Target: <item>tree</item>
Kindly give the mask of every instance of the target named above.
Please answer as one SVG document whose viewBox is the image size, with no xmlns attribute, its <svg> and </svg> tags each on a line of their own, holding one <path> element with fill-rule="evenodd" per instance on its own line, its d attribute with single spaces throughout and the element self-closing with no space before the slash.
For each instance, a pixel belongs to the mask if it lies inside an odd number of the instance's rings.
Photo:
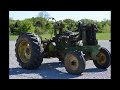
<svg viewBox="0 0 120 90">
<path fill-rule="evenodd" d="M 66 19 L 62 21 L 68 24 L 76 23 L 75 22 L 75 21 L 71 19 Z"/>
<path fill-rule="evenodd" d="M 15 21 L 9 20 L 9 26 L 11 33 L 11 34 L 16 35 L 18 31 L 18 27 L 20 26 L 20 21 L 18 20 Z"/>
<path fill-rule="evenodd" d="M 102 28 L 103 30 L 102 23 L 97 21 L 95 23 L 98 29 L 98 33 L 102 33 L 103 32 Z"/>
<path fill-rule="evenodd" d="M 43 29 L 44 29 L 47 22 L 47 20 L 46 19 L 41 17 L 36 17 L 38 18 L 32 18 L 32 20 L 31 20 L 33 24 L 34 27 L 39 27 Z"/>
<path fill-rule="evenodd" d="M 110 33 L 111 28 L 108 24 L 104 24 L 106 25 L 103 27 L 103 32 L 106 33 Z"/>
<path fill-rule="evenodd" d="M 53 23 L 55 22 L 51 21 L 48 21 L 48 24 L 47 21 L 46 17 L 50 16 L 46 14 L 44 14 L 44 12 L 47 13 L 44 11 L 42 12 L 40 12 L 39 16 L 41 17 L 33 17 L 28 19 L 22 20 L 15 20 L 9 19 L 9 34 L 12 35 L 19 35 L 25 32 L 32 32 L 40 35 L 45 33 L 49 33 L 49 34 L 53 33 L 53 27 L 54 29 Z M 63 27 L 63 31 L 68 31 L 68 30 L 72 31 L 76 31 L 78 27 L 77 28 L 78 22 L 79 21 L 83 23 L 81 24 L 87 24 L 91 23 L 96 24 L 98 28 L 98 32 L 100 33 L 104 33 L 102 32 L 107 33 L 105 32 L 109 33 L 111 29 L 111 20 L 104 19 L 104 21 L 97 21 L 89 19 L 83 19 L 76 21 L 75 21 L 71 19 L 64 19 L 63 21 L 61 20 L 57 21 L 56 23 L 60 25 L 61 24 L 62 24 L 61 26 Z"/>
<path fill-rule="evenodd" d="M 34 33 L 40 37 L 44 32 L 44 30 L 40 27 L 35 27 Z"/>
<path fill-rule="evenodd" d="M 50 15 L 48 12 L 44 11 L 38 13 L 38 17 L 41 17 L 47 19 L 51 16 Z"/>
<path fill-rule="evenodd" d="M 80 19 L 82 20 L 78 20 L 83 24 L 87 24 L 92 23 L 93 25 L 96 21 L 89 19 Z"/>
<path fill-rule="evenodd" d="M 45 31 L 48 31 L 51 35 L 51 32 L 53 28 L 53 24 L 49 23 L 48 22 L 45 26 Z"/>
<path fill-rule="evenodd" d="M 71 31 L 75 31 L 77 28 L 75 24 L 77 23 L 73 20 L 71 19 L 67 19 L 63 20 L 64 25 L 65 24 L 69 24 L 64 26 L 66 27 L 64 28 L 66 32 L 66 29 Z"/>
<path fill-rule="evenodd" d="M 17 29 L 17 34 L 20 35 L 26 32 L 30 32 L 34 33 L 34 28 L 31 22 L 26 21 L 24 20 L 25 21 L 20 21 L 20 23 Z"/>
</svg>

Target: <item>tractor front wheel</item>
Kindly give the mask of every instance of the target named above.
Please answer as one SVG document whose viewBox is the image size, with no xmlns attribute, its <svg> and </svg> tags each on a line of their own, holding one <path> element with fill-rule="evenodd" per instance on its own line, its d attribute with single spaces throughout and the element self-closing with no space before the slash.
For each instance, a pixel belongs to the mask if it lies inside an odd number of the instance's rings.
<svg viewBox="0 0 120 90">
<path fill-rule="evenodd" d="M 85 60 L 81 52 L 82 51 L 72 51 L 68 53 L 67 53 L 64 60 L 65 68 L 68 73 L 75 75 L 81 74 L 85 69 Z"/>
<path fill-rule="evenodd" d="M 97 60 L 93 60 L 94 64 L 97 68 L 104 69 L 108 68 L 111 64 L 111 57 L 110 53 L 107 49 L 102 47 L 100 50 L 100 51 L 97 56 L 96 59 Z"/>
</svg>

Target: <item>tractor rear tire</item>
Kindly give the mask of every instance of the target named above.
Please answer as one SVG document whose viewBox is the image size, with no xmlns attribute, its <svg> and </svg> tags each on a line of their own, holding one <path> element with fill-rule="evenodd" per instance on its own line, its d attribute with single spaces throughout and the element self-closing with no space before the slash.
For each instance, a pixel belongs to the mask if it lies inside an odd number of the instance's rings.
<svg viewBox="0 0 120 90">
<path fill-rule="evenodd" d="M 100 59 L 98 58 L 97 60 L 93 60 L 94 64 L 97 68 L 104 69 L 108 68 L 111 64 L 111 55 L 109 51 L 105 48 L 102 47 L 100 50 L 100 51 L 97 56 L 101 58 Z"/>
<path fill-rule="evenodd" d="M 38 68 L 41 64 L 43 60 L 43 57 L 44 53 L 43 55 L 44 50 L 41 45 L 41 40 L 39 40 L 35 34 L 28 32 L 25 33 L 19 36 L 17 40 L 16 39 L 15 49 L 17 60 L 20 66 L 25 69 L 34 69 Z"/>
<path fill-rule="evenodd" d="M 86 63 L 82 53 L 80 52 L 82 51 L 72 51 L 68 53 L 67 53 L 64 60 L 65 68 L 68 73 L 75 75 L 81 74 L 85 69 L 85 67 Z"/>
</svg>

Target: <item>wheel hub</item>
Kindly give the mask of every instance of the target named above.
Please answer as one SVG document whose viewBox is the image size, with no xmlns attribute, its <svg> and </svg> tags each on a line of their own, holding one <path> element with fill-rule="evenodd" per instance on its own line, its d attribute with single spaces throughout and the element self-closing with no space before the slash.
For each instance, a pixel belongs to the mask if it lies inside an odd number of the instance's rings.
<svg viewBox="0 0 120 90">
<path fill-rule="evenodd" d="M 72 70 L 76 70 L 78 67 L 78 60 L 77 59 L 74 55 L 70 55 L 69 58 L 69 66 Z"/>
<path fill-rule="evenodd" d="M 97 63 L 101 65 L 105 63 L 106 61 L 106 57 L 104 53 L 100 52 L 98 55 Z"/>
<path fill-rule="evenodd" d="M 18 53 L 20 58 L 22 62 L 27 63 L 30 59 L 31 55 L 31 51 L 29 42 L 25 40 L 22 40 L 19 45 L 18 48 Z"/>
<path fill-rule="evenodd" d="M 73 61 L 72 60 L 71 65 L 76 65 L 76 63 L 77 62 Z"/>
</svg>

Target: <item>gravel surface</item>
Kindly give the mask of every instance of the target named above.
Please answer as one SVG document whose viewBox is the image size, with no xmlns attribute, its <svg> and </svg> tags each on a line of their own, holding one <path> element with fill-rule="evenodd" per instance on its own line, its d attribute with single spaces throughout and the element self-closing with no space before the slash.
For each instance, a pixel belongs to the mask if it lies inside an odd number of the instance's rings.
<svg viewBox="0 0 120 90">
<path fill-rule="evenodd" d="M 93 63 L 94 62 L 90 60 L 86 62 L 86 68 L 84 72 L 80 75 L 72 75 L 67 73 L 67 71 L 66 71 L 63 63 L 59 62 L 58 58 L 44 58 L 42 63 L 40 67 L 38 69 L 34 70 L 27 70 L 23 69 L 19 66 L 17 60 L 16 62 L 15 51 L 15 45 L 16 41 L 9 41 L 9 79 L 111 79 L 111 66 L 108 68 L 104 70 L 96 68 Z M 109 40 L 99 40 L 98 42 L 101 46 L 107 48 L 111 53 L 111 42 L 110 44 Z"/>
</svg>

